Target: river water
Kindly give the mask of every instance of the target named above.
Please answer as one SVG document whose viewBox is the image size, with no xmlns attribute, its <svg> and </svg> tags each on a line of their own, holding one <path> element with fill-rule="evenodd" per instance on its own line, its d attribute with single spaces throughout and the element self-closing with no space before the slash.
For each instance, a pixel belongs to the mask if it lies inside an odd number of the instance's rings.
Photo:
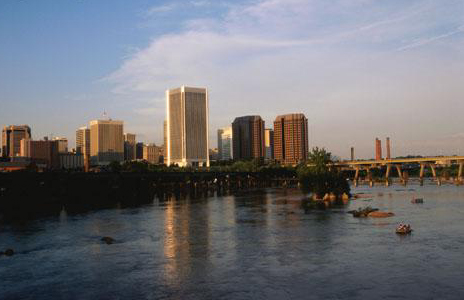
<svg viewBox="0 0 464 300">
<path fill-rule="evenodd" d="M 300 205 L 301 193 L 296 190 L 271 189 L 244 193 L 238 195 L 191 200 L 155 200 L 153 204 L 134 208 L 114 208 L 72 215 L 62 211 L 60 215 L 23 222 L 0 221 L 0 250 L 13 247 L 17 253 L 13 257 L 0 256 L 0 299 L 464 299 L 464 188 L 450 185 L 438 187 L 430 184 L 423 186 L 360 187 L 353 189 L 352 193 L 365 193 L 362 198 L 350 201 L 347 205 L 324 210 L 305 211 Z M 358 219 L 345 212 L 367 205 L 395 213 L 394 217 L 386 219 Z M 394 231 L 399 222 L 409 222 L 415 231 L 409 236 L 397 236 Z M 109 246 L 100 241 L 101 236 L 112 236 L 117 242 Z M 411 204 L 411 197 L 424 197 L 424 204 Z"/>
</svg>

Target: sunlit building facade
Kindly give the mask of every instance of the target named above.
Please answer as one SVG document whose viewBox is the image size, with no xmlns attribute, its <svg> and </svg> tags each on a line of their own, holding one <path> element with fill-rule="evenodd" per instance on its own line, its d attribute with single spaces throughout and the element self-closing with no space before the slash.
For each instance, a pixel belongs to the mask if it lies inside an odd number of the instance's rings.
<svg viewBox="0 0 464 300">
<path fill-rule="evenodd" d="M 218 160 L 223 160 L 225 161 L 233 159 L 233 152 L 232 145 L 233 147 L 232 138 L 232 128 L 231 126 L 223 128 L 219 129 L 218 130 L 218 135 L 217 139 L 218 143 Z"/>
<path fill-rule="evenodd" d="M 308 156 L 308 121 L 304 114 L 298 113 L 290 114 L 277 116 L 274 122 L 274 157 L 277 162 L 288 165 L 294 165 L 306 161 Z"/>
<path fill-rule="evenodd" d="M 3 127 L 2 136 L 2 156 L 7 157 L 13 157 L 20 156 L 21 146 L 21 139 L 31 139 L 31 128 L 27 125 L 11 125 Z"/>
<path fill-rule="evenodd" d="M 180 88 L 171 89 L 166 91 L 167 111 L 167 165 L 190 166 L 209 166 L 209 158 L 208 151 L 209 147 L 208 126 L 208 113 L 208 94 L 206 88 L 198 88 L 181 86 Z"/>
<path fill-rule="evenodd" d="M 90 153 L 92 164 L 108 164 L 113 161 L 120 162 L 124 160 L 124 146 L 123 125 L 123 121 L 109 120 L 95 120 L 90 122 Z"/>
</svg>

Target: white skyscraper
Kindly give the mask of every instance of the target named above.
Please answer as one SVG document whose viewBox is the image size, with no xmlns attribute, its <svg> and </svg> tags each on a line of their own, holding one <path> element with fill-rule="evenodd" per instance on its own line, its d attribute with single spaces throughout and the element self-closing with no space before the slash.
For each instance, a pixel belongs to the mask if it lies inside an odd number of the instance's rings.
<svg viewBox="0 0 464 300">
<path fill-rule="evenodd" d="M 167 165 L 171 165 L 176 164 L 180 166 L 209 166 L 209 141 L 208 132 L 209 128 L 208 121 L 209 123 L 208 94 L 206 88 L 198 88 L 181 86 L 180 88 L 172 89 L 166 91 L 167 108 Z"/>
</svg>

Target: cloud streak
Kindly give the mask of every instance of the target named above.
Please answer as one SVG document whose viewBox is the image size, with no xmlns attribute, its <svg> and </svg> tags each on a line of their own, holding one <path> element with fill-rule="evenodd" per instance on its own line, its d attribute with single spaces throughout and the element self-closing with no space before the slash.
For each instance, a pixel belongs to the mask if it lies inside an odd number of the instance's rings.
<svg viewBox="0 0 464 300">
<path fill-rule="evenodd" d="M 434 124 L 440 121 L 433 116 L 440 108 L 436 100 L 453 101 L 463 98 L 464 92 L 458 79 L 464 75 L 464 63 L 450 60 L 448 45 L 462 40 L 459 13 L 464 11 L 464 6 L 458 2 L 447 0 L 440 2 L 409 1 L 407 5 L 402 1 L 338 0 L 334 1 L 312 0 L 268 0 L 229 6 L 228 12 L 220 17 L 203 19 L 193 16 L 185 20 L 184 30 L 153 37 L 151 43 L 124 61 L 120 68 L 107 76 L 106 80 L 114 85 L 114 92 L 126 99 L 159 99 L 145 108 L 137 108 L 137 113 L 159 120 L 164 119 L 163 98 L 165 89 L 183 84 L 205 86 L 210 89 L 211 135 L 214 144 L 215 129 L 230 124 L 235 116 L 260 113 L 266 120 L 269 127 L 276 114 L 300 111 L 305 113 L 313 125 L 313 135 L 310 140 L 316 145 L 328 147 L 339 156 L 345 157 L 350 146 L 359 145 L 358 154 L 368 157 L 371 153 L 371 140 L 378 135 L 390 135 L 400 145 L 407 145 L 408 138 L 424 138 L 420 132 L 425 127 L 419 123 L 427 116 L 431 124 L 427 134 L 437 137 L 455 132 L 453 124 Z M 453 56 L 464 58 L 464 52 L 453 46 Z M 399 151 L 418 151 L 402 146 Z M 448 44 L 441 46 L 433 42 L 442 40 Z M 464 104 L 456 104 L 462 112 Z M 436 13 L 443 15 L 437 20 Z"/>
<path fill-rule="evenodd" d="M 412 49 L 418 47 L 424 46 L 431 43 L 450 37 L 464 32 L 464 25 L 463 25 L 458 28 L 458 29 L 448 32 L 431 37 L 423 39 L 419 39 L 419 40 L 402 47 L 399 48 L 398 51 L 402 51 Z"/>
</svg>

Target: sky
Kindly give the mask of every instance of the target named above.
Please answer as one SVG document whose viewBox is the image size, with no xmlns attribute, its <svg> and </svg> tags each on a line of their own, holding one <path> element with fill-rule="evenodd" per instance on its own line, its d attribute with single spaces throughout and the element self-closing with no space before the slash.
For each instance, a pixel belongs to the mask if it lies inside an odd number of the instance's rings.
<svg viewBox="0 0 464 300">
<path fill-rule="evenodd" d="M 163 143 L 163 121 L 165 117 L 165 90 L 183 85 L 208 88 L 210 111 L 210 144 L 216 145 L 217 129 L 231 124 L 236 116 L 261 115 L 270 129 L 277 114 L 301 112 L 308 118 L 310 147 L 324 147 L 341 158 L 348 158 L 353 146 L 357 158 L 373 158 L 375 149 L 374 139 L 392 138 L 392 156 L 413 155 L 464 155 L 464 1 L 460 0 L 252 0 L 176 0 L 170 1 L 126 0 L 0 0 L 0 125 L 29 124 L 36 139 L 46 136 L 66 136 L 73 148 L 76 129 L 87 124 L 91 120 L 101 118 L 104 112 L 113 119 L 124 120 L 125 131 L 137 134 L 137 141 Z"/>
</svg>

